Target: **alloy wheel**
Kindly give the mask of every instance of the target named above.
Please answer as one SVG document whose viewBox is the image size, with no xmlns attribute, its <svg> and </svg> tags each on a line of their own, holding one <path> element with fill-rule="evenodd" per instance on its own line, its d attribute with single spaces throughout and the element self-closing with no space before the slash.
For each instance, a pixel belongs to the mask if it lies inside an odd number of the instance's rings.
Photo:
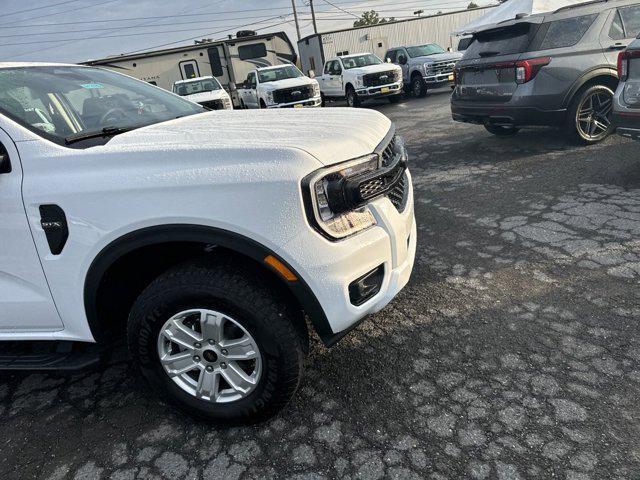
<svg viewBox="0 0 640 480">
<path fill-rule="evenodd" d="M 595 91 L 583 98 L 577 110 L 576 125 L 578 132 L 584 139 L 591 142 L 595 142 L 603 139 L 609 135 L 611 131 L 612 120 L 611 117 L 613 109 L 613 94 L 609 90 L 602 89 Z"/>
<path fill-rule="evenodd" d="M 180 312 L 168 320 L 160 330 L 157 346 L 160 361 L 166 373 L 182 390 L 199 399 L 214 403 L 230 403 L 245 398 L 253 392 L 259 382 L 262 369 L 262 359 L 257 343 L 248 331 L 239 323 L 228 315 L 213 310 L 203 309 L 194 309 Z"/>
</svg>

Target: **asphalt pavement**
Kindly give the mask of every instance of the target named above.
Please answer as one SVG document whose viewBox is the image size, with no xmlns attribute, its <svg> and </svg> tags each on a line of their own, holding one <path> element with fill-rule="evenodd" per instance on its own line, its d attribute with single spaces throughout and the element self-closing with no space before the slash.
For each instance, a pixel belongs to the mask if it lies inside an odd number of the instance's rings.
<svg viewBox="0 0 640 480">
<path fill-rule="evenodd" d="M 96 372 L 68 376 L 0 373 L 0 478 L 7 479 L 310 479 L 565 479 L 569 480 L 640 479 L 640 145 L 616 137 L 588 149 L 571 144 L 564 133 L 550 129 L 525 130 L 513 138 L 494 138 L 481 127 L 452 123 L 448 103 L 450 91 L 441 90 L 424 99 L 408 99 L 396 106 L 380 102 L 373 106 L 395 121 L 410 150 L 419 234 L 417 262 L 411 283 L 389 307 L 372 318 L 331 351 L 314 342 L 301 388 L 291 404 L 275 419 L 252 427 L 220 428 L 192 419 L 157 401 L 133 374 L 125 349 L 115 350 L 108 365 Z"/>
</svg>

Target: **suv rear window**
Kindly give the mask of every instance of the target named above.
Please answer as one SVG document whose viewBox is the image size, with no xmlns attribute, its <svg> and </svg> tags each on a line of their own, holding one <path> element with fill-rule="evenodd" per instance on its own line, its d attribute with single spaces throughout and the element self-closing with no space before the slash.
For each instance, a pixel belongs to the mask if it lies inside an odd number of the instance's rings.
<svg viewBox="0 0 640 480">
<path fill-rule="evenodd" d="M 507 27 L 478 33 L 474 36 L 474 40 L 468 48 L 465 54 L 465 59 L 475 59 L 485 57 L 489 57 L 518 54 L 526 51 L 531 39 L 531 34 L 538 29 L 530 23 L 523 22 Z"/>
<path fill-rule="evenodd" d="M 535 51 L 570 47 L 576 45 L 585 35 L 599 14 L 592 14 L 544 23 L 540 28 L 531 46 L 530 50 Z"/>
</svg>

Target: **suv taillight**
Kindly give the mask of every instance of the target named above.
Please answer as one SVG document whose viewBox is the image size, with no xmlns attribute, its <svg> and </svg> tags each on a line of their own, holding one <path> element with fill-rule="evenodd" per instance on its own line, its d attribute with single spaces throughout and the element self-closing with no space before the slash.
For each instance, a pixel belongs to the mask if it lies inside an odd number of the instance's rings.
<svg viewBox="0 0 640 480">
<path fill-rule="evenodd" d="M 551 61 L 551 57 L 542 57 L 538 58 L 530 59 L 516 62 L 516 83 L 523 84 L 528 82 L 535 78 L 542 67 L 549 65 Z"/>
<path fill-rule="evenodd" d="M 629 71 L 629 63 L 630 59 L 635 58 L 640 58 L 640 50 L 626 50 L 619 53 L 618 59 L 618 76 L 621 81 L 625 81 L 628 79 Z"/>
</svg>

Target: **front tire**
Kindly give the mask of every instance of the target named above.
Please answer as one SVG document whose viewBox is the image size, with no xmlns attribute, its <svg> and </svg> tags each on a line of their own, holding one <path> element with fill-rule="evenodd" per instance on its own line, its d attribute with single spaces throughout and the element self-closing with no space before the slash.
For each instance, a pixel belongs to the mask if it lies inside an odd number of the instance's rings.
<svg viewBox="0 0 640 480">
<path fill-rule="evenodd" d="M 579 93 L 573 101 L 569 110 L 567 128 L 569 132 L 577 142 L 585 145 L 589 145 L 601 142 L 613 133 L 614 129 L 612 118 L 614 94 L 613 90 L 607 86 L 603 85 L 594 85 Z"/>
<path fill-rule="evenodd" d="M 190 414 L 220 423 L 255 422 L 272 416 L 290 401 L 298 386 L 303 370 L 305 343 L 294 309 L 265 286 L 268 282 L 263 280 L 258 272 L 236 265 L 192 263 L 177 267 L 156 279 L 137 299 L 131 312 L 128 327 L 128 342 L 135 364 L 159 396 Z"/>
<path fill-rule="evenodd" d="M 414 75 L 411 85 L 411 89 L 414 96 L 418 98 L 422 98 L 426 96 L 427 92 L 427 87 L 426 83 L 422 77 L 418 75 Z"/>
<path fill-rule="evenodd" d="M 360 100 L 354 88 L 350 86 L 349 86 L 347 90 L 346 98 L 347 102 L 347 105 L 352 108 L 358 108 L 361 104 Z"/>
<path fill-rule="evenodd" d="M 490 133 L 497 136 L 503 137 L 507 137 L 516 135 L 520 130 L 520 129 L 516 127 L 512 127 L 496 125 L 485 125 L 485 129 Z"/>
</svg>

